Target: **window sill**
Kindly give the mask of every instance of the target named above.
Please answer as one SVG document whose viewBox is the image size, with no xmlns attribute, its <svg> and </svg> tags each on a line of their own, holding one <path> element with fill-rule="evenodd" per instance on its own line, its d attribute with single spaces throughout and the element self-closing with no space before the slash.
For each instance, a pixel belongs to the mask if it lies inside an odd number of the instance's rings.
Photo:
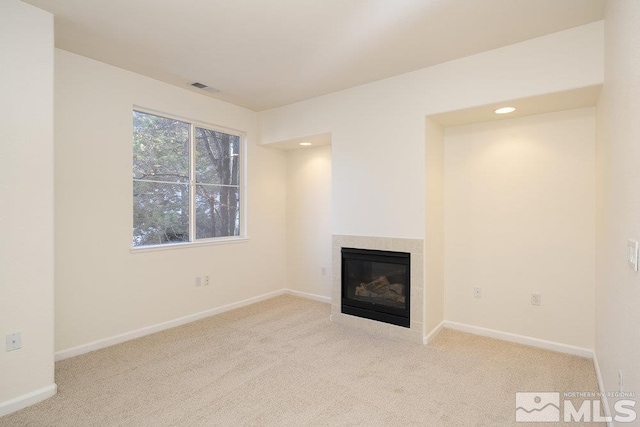
<svg viewBox="0 0 640 427">
<path fill-rule="evenodd" d="M 134 254 L 141 253 L 170 250 L 210 246 L 231 244 L 249 242 L 249 237 L 230 237 L 228 238 L 220 238 L 209 240 L 205 240 L 194 242 L 190 242 L 167 244 L 148 246 L 130 248 L 130 253 Z"/>
</svg>

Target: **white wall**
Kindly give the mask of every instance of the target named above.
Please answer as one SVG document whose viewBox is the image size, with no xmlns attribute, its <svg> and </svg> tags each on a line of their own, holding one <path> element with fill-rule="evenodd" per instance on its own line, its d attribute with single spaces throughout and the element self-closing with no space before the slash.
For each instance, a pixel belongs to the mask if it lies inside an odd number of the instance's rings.
<svg viewBox="0 0 640 427">
<path fill-rule="evenodd" d="M 332 204 L 334 212 L 333 234 L 424 239 L 425 233 L 425 116 L 433 114 L 514 99 L 601 84 L 603 77 L 603 23 L 598 22 L 406 74 L 313 99 L 259 113 L 260 142 L 266 144 L 327 132 L 332 133 Z"/>
<path fill-rule="evenodd" d="M 332 269 L 331 250 L 331 146 L 321 146 L 288 151 L 286 163 L 287 177 L 287 208 L 286 212 L 287 226 L 286 230 L 287 248 L 287 288 L 298 291 L 330 298 Z M 325 275 L 320 274 L 323 266 L 325 270 Z"/>
<path fill-rule="evenodd" d="M 0 217 L 3 227 L 0 252 L 0 416 L 55 393 L 53 345 L 54 228 L 53 219 L 53 17 L 48 13 L 16 0 L 5 0 L 0 3 L 0 124 L 2 139 L 0 146 Z M 5 351 L 5 334 L 22 332 L 22 349 L 10 352 Z"/>
<path fill-rule="evenodd" d="M 453 321 L 589 349 L 593 348 L 594 327 L 595 217 L 595 109 L 588 108 L 456 127 L 445 128 L 445 319 Z M 531 306 L 531 293 L 542 294 L 542 306 Z M 482 287 L 482 299 L 473 298 L 473 286 Z"/>
<path fill-rule="evenodd" d="M 425 142 L 425 117 L 440 113 L 602 84 L 604 56 L 603 23 L 598 22 L 557 33 L 316 98 L 258 113 L 260 140 L 264 145 L 330 132 L 332 137 L 332 186 L 333 234 L 346 235 L 427 239 L 425 266 L 425 326 L 430 332 L 443 317 L 442 247 L 436 240 L 444 238 L 438 232 L 437 194 L 430 194 L 438 183 L 437 171 L 430 170 L 430 160 L 439 163 L 431 152 L 437 152 L 438 146 L 428 147 L 429 139 Z M 561 334 L 568 335 L 572 333 L 567 326 Z M 562 342 L 575 342 L 573 338 Z"/>
<path fill-rule="evenodd" d="M 145 327 L 240 301 L 284 288 L 285 278 L 285 157 L 283 153 L 257 146 L 257 113 L 61 50 L 56 50 L 55 112 L 56 220 L 56 350 L 61 351 Z M 248 139 L 248 222 L 249 242 L 131 254 L 132 212 L 132 109 L 136 105 L 188 118 L 246 131 Z M 210 275 L 212 282 L 208 287 L 194 287 L 195 276 Z"/>
<path fill-rule="evenodd" d="M 640 275 L 626 264 L 627 239 L 640 240 L 640 25 L 640 2 L 629 0 L 608 1 L 605 24 L 606 55 L 605 60 L 605 83 L 597 106 L 598 148 L 598 217 L 596 311 L 596 351 L 606 391 L 618 391 L 618 369 L 624 374 L 624 390 L 640 393 Z"/>
<path fill-rule="evenodd" d="M 425 165 L 426 169 L 425 198 L 425 281 L 424 291 L 425 317 L 424 323 L 427 334 L 437 328 L 444 319 L 444 183 L 444 128 L 430 118 L 425 118 Z"/>
</svg>

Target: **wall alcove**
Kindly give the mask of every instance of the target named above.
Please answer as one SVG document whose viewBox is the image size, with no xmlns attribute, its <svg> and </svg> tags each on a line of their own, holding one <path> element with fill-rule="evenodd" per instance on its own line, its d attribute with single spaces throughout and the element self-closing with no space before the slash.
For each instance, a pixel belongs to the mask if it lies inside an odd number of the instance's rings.
<svg viewBox="0 0 640 427">
<path fill-rule="evenodd" d="M 484 328 L 587 348 L 593 348 L 594 325 L 589 319 L 594 310 L 595 296 L 595 108 L 600 86 L 586 88 L 429 116 L 425 121 L 426 188 L 425 285 L 426 333 L 434 331 L 442 322 Z M 516 107 L 516 112 L 497 116 L 493 110 L 506 105 Z M 542 294 L 542 304 L 536 307 L 531 304 L 531 294 Z M 476 287 L 481 289 L 481 297 L 473 296 Z M 562 322 L 566 327 L 553 327 Z"/>
</svg>

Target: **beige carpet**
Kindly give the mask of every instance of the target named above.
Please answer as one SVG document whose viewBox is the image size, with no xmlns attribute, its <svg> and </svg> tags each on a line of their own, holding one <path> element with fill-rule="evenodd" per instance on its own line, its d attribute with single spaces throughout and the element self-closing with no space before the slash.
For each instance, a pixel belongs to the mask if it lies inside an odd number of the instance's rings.
<svg viewBox="0 0 640 427">
<path fill-rule="evenodd" d="M 289 296 L 283 296 L 247 307 L 88 354 L 56 363 L 57 395 L 44 402 L 0 419 L 0 426 L 122 426 L 353 425 L 435 425 L 442 426 L 515 425 L 515 391 L 597 391 L 594 367 L 590 360 L 444 329 L 428 347 L 371 335 L 329 322 L 330 307 L 325 304 Z"/>
</svg>

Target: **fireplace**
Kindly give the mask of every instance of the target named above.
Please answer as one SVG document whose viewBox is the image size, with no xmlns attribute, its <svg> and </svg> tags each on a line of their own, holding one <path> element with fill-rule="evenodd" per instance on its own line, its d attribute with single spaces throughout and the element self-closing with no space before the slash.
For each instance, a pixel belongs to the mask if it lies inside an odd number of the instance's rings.
<svg viewBox="0 0 640 427">
<path fill-rule="evenodd" d="M 410 324 L 410 253 L 350 248 L 343 247 L 341 251 L 342 259 L 341 296 L 342 294 L 341 309 L 342 313 L 388 323 L 409 328 Z"/>
</svg>

